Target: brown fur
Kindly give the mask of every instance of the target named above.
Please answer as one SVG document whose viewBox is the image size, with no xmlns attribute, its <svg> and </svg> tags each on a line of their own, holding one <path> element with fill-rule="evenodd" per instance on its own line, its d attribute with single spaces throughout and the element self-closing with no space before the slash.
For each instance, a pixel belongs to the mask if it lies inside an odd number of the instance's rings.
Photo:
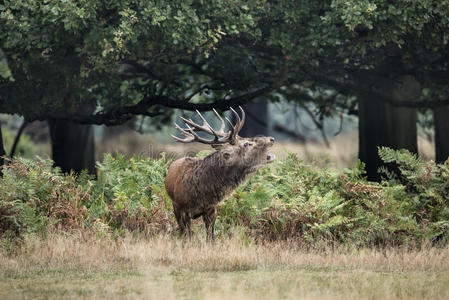
<svg viewBox="0 0 449 300">
<path fill-rule="evenodd" d="M 274 160 L 274 155 L 267 155 L 267 148 L 273 145 L 274 139 L 270 137 L 239 138 L 234 145 L 228 144 L 212 146 L 218 150 L 203 159 L 184 157 L 173 162 L 169 167 L 165 182 L 165 186 L 168 194 L 172 200 L 175 215 L 181 232 L 187 236 L 191 235 L 190 223 L 192 219 L 202 216 L 206 227 L 208 240 L 214 240 L 214 225 L 217 213 L 217 205 L 230 193 L 250 174 Z"/>
</svg>

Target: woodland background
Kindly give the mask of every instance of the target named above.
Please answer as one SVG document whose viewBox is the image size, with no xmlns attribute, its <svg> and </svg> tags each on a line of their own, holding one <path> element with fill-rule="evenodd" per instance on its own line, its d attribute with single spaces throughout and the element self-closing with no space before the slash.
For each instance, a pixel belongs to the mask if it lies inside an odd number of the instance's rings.
<svg viewBox="0 0 449 300">
<path fill-rule="evenodd" d="M 10 286 L 25 297 L 51 296 L 146 297 L 222 298 L 237 286 L 238 297 L 326 297 L 443 298 L 449 294 L 447 256 L 449 237 L 449 45 L 449 2 L 438 0 L 400 1 L 375 0 L 188 1 L 88 0 L 74 1 L 54 0 L 4 0 L 0 5 L 0 148 L 2 171 L 0 182 L 0 229 L 2 282 L 6 283 L 4 297 L 11 297 Z M 208 113 L 213 108 L 224 114 L 241 104 L 249 116 L 241 136 L 275 135 L 278 162 L 261 170 L 241 186 L 221 205 L 216 227 L 219 238 L 217 245 L 206 245 L 198 225 L 194 242 L 182 242 L 177 236 L 170 200 L 162 188 L 169 161 L 184 155 L 206 156 L 207 146 L 177 146 L 168 138 L 179 115 L 192 116 L 195 110 Z M 241 284 L 248 275 L 262 276 L 263 281 Z M 275 282 L 275 288 L 264 292 L 265 280 Z M 174 294 L 162 288 L 164 280 L 174 287 Z M 191 286 L 198 286 L 197 293 L 191 293 Z M 47 283 L 58 281 L 53 290 Z M 389 278 L 380 275 L 391 271 Z"/>
</svg>

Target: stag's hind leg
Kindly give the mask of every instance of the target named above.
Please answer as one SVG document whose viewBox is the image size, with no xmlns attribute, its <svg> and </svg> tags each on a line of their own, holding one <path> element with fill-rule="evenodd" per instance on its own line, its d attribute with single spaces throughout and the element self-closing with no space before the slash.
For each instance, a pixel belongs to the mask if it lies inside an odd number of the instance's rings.
<svg viewBox="0 0 449 300">
<path fill-rule="evenodd" d="M 189 216 L 185 213 L 176 208 L 174 208 L 174 212 L 179 228 L 181 235 L 185 236 L 190 238 L 192 234 L 191 233 L 191 220 Z"/>
<path fill-rule="evenodd" d="M 203 220 L 205 224 L 206 232 L 208 241 L 213 242 L 215 238 L 214 233 L 214 227 L 217 214 L 217 211 L 216 206 L 205 211 L 203 215 Z"/>
</svg>

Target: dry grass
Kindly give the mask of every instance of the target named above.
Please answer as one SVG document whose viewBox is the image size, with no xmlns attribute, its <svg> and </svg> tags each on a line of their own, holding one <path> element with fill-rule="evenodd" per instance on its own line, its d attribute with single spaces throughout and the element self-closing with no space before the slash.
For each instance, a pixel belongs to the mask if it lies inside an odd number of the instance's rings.
<svg viewBox="0 0 449 300">
<path fill-rule="evenodd" d="M 54 233 L 43 239 L 28 236 L 20 249 L 9 255 L 4 253 L 0 255 L 0 299 L 23 297 L 29 298 L 94 297 L 171 299 L 176 298 L 199 299 L 257 298 L 261 299 L 296 298 L 306 299 L 319 297 L 332 299 L 371 298 L 400 299 L 435 298 L 449 298 L 449 249 L 428 248 L 419 250 L 393 249 L 381 250 L 372 249 L 352 250 L 307 251 L 293 242 L 275 243 L 256 245 L 247 240 L 236 238 L 218 240 L 214 246 L 199 240 L 185 241 L 168 236 L 161 236 L 148 239 L 127 237 L 114 239 L 95 235 Z"/>
</svg>

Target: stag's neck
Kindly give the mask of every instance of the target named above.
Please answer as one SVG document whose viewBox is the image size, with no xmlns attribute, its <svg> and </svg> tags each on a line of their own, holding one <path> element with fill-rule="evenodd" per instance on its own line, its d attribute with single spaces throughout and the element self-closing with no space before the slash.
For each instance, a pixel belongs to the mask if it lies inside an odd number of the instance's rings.
<svg viewBox="0 0 449 300">
<path fill-rule="evenodd" d="M 246 178 L 247 172 L 243 169 L 232 166 L 228 166 L 226 165 L 223 157 L 217 152 L 215 152 L 199 161 L 197 177 L 199 181 L 207 183 L 206 191 L 212 199 L 211 200 L 218 202 L 231 192 Z"/>
<path fill-rule="evenodd" d="M 204 158 L 201 162 L 201 166 L 205 172 L 204 173 L 205 176 L 213 175 L 213 178 L 221 179 L 225 182 L 229 182 L 231 184 L 235 184 L 237 185 L 241 183 L 241 181 L 245 179 L 246 174 L 245 169 L 234 166 L 230 166 L 226 164 L 224 159 L 218 151 L 211 154 Z"/>
</svg>

